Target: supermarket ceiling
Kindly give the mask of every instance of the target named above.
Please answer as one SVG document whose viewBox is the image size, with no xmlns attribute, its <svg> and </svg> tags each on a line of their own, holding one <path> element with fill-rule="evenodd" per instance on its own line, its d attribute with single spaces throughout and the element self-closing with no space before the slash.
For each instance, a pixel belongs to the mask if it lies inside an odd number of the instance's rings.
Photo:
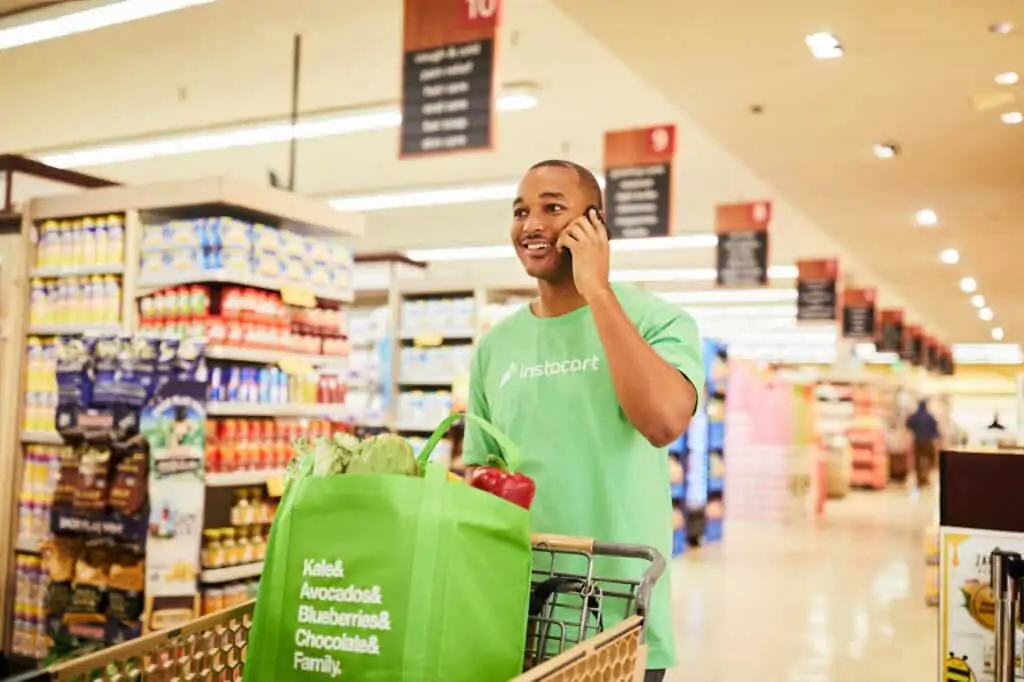
<svg viewBox="0 0 1024 682">
<path fill-rule="evenodd" d="M 1024 30 L 1001 35 L 987 31 L 994 22 L 1010 21 L 1024 28 L 1024 6 L 1010 0 L 912 0 L 895 4 L 873 0 L 799 1 L 780 7 L 732 0 L 709 3 L 693 0 L 506 0 L 499 79 L 508 88 L 527 87 L 539 100 L 535 109 L 502 113 L 496 152 L 398 162 L 394 129 L 299 142 L 297 191 L 323 198 L 515 180 L 523 168 L 543 157 L 566 156 L 599 169 L 604 130 L 675 121 L 682 135 L 675 181 L 678 233 L 707 233 L 717 202 L 769 198 L 776 202 L 771 261 L 790 265 L 798 257 L 839 255 L 844 271 L 858 284 L 880 286 L 883 305 L 901 305 L 950 341 L 987 341 L 995 323 L 1005 329 L 1007 341 L 1024 340 L 1024 314 L 1013 263 L 1022 241 L 1016 221 L 1024 214 L 1024 127 L 1000 123 L 1021 86 L 996 86 L 995 74 L 1024 70 Z M 180 132 L 282 120 L 289 108 L 292 35 L 299 31 L 304 39 L 300 107 L 305 115 L 396 103 L 399 90 L 401 0 L 221 0 L 175 13 L 0 53 L 0 150 L 40 154 Z M 503 243 L 507 235 L 508 203 L 495 202 L 381 211 L 370 214 L 367 238 L 356 246 L 368 250 Z M 81 168 L 130 183 L 224 173 L 265 183 L 269 169 L 286 176 L 287 146 L 275 143 Z M 712 249 L 625 256 L 626 267 L 711 267 Z M 842 60 L 813 61 L 803 36 L 822 29 L 836 33 L 846 51 Z M 974 275 L 996 319 L 984 323 L 957 282 Z M 899 156 L 883 161 L 872 154 L 873 143 L 890 141 L 899 145 Z M 927 206 L 939 216 L 935 228 L 916 227 L 914 213 Z M 960 250 L 959 264 L 941 265 L 938 254 L 947 247 Z M 0 0 L 0 12 L 27 3 L 32 0 Z"/>
</svg>

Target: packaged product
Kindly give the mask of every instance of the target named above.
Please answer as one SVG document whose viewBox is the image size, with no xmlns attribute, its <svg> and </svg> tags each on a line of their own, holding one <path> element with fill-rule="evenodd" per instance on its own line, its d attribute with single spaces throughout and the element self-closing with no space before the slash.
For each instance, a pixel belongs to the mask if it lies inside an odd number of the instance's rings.
<svg viewBox="0 0 1024 682">
<path fill-rule="evenodd" d="M 110 487 L 109 500 L 109 507 L 121 515 L 138 518 L 144 513 L 148 483 L 148 455 L 144 440 L 136 438 L 126 446 L 127 453 L 122 456 L 115 467 L 114 479 Z"/>
<path fill-rule="evenodd" d="M 111 458 L 111 450 L 109 445 L 92 443 L 85 443 L 80 454 L 77 483 L 74 493 L 73 507 L 83 512 L 101 512 L 106 509 L 108 500 L 108 492 Z"/>
<path fill-rule="evenodd" d="M 92 403 L 93 375 L 93 363 L 92 350 L 96 340 L 88 338 L 61 338 L 58 345 L 56 374 L 58 389 L 57 428 L 62 434 L 77 435 L 80 426 L 79 421 L 80 412 Z"/>
<path fill-rule="evenodd" d="M 56 507 L 72 507 L 79 484 L 79 452 L 87 446 L 83 445 L 78 448 L 63 448 L 60 453 L 58 482 L 55 488 L 53 502 Z"/>
<path fill-rule="evenodd" d="M 107 603 L 107 615 L 119 621 L 134 621 L 139 619 L 144 609 L 145 569 L 144 559 L 127 552 L 116 554 L 110 566 L 109 573 Z"/>
<path fill-rule="evenodd" d="M 71 599 L 65 616 L 75 614 L 103 614 L 106 609 L 110 570 L 113 557 L 109 548 L 98 546 L 86 546 L 79 555 L 76 561 L 72 583 Z"/>
</svg>

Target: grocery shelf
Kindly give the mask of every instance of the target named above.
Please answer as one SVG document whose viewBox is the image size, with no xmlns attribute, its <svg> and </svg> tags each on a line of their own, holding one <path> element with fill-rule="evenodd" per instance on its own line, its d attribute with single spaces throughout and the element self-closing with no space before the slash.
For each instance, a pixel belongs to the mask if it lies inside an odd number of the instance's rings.
<svg viewBox="0 0 1024 682">
<path fill-rule="evenodd" d="M 315 366 L 344 368 L 348 366 L 349 358 L 345 356 L 334 356 L 319 354 L 298 353 L 282 350 L 264 349 L 225 345 L 211 345 L 206 348 L 205 355 L 210 359 L 270 364 L 274 364 L 286 359 L 295 359 L 307 362 Z"/>
<path fill-rule="evenodd" d="M 267 404 L 232 402 L 208 402 L 206 406 L 207 415 L 219 417 L 262 417 L 271 418 L 275 417 L 312 418 L 324 418 L 336 421 L 345 421 L 347 414 L 343 404 L 302 403 L 288 404 Z"/>
<path fill-rule="evenodd" d="M 63 445 L 64 442 L 59 433 L 55 431 L 51 432 L 43 431 L 23 431 L 21 434 L 21 442 L 25 444 L 52 445 Z"/>
<path fill-rule="evenodd" d="M 30 278 L 49 278 L 80 277 L 85 276 L 114 275 L 121 275 L 124 271 L 124 264 L 104 264 L 102 265 L 97 265 L 74 267 L 60 267 L 56 266 L 35 268 L 30 271 Z"/>
<path fill-rule="evenodd" d="M 293 283 L 270 277 L 219 270 L 208 270 L 192 269 L 190 270 L 174 270 L 152 274 L 140 274 L 135 293 L 137 298 L 144 296 L 155 290 L 193 284 L 212 283 L 231 284 L 239 286 L 279 291 Z M 324 287 L 309 287 L 317 298 L 338 302 L 351 302 L 354 297 L 353 292 Z"/>
<path fill-rule="evenodd" d="M 412 388 L 419 387 L 426 387 L 430 388 L 443 387 L 451 388 L 455 380 L 455 377 L 436 377 L 432 379 L 424 377 L 420 378 L 415 378 L 400 376 L 397 384 L 402 387 L 408 387 Z"/>
<path fill-rule="evenodd" d="M 275 477 L 283 476 L 285 470 L 281 469 L 270 469 L 272 470 L 211 473 L 206 473 L 206 485 L 209 487 L 222 487 L 251 486 L 264 484 L 269 480 Z"/>
<path fill-rule="evenodd" d="M 206 569 L 201 571 L 199 579 L 200 583 L 207 584 L 215 584 L 224 583 L 257 577 L 262 573 L 264 565 L 263 561 L 245 564 L 216 569 Z"/>
<path fill-rule="evenodd" d="M 31 336 L 70 336 L 92 334 L 116 334 L 122 330 L 121 324 L 44 324 L 42 325 L 32 325 L 28 327 L 27 334 Z"/>
</svg>

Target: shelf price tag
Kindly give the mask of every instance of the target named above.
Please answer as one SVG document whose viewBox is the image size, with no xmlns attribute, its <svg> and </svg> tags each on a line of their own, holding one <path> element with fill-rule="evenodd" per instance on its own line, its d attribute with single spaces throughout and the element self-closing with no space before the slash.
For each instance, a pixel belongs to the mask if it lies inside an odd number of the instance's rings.
<svg viewBox="0 0 1024 682">
<path fill-rule="evenodd" d="M 273 498 L 279 498 L 283 495 L 284 489 L 284 478 L 283 474 L 274 474 L 267 479 L 266 484 L 269 496 Z"/>
<path fill-rule="evenodd" d="M 415 336 L 413 342 L 416 347 L 438 347 L 442 345 L 444 340 L 443 336 L 438 333 L 424 333 Z"/>
<path fill-rule="evenodd" d="M 281 358 L 278 362 L 280 369 L 288 375 L 297 376 L 305 376 L 314 373 L 314 366 L 307 360 L 299 357 L 291 356 L 287 356 Z"/>
<path fill-rule="evenodd" d="M 288 284 L 281 287 L 281 297 L 283 302 L 287 305 L 299 307 L 312 308 L 316 307 L 317 302 L 316 297 L 312 289 L 300 285 Z"/>
</svg>

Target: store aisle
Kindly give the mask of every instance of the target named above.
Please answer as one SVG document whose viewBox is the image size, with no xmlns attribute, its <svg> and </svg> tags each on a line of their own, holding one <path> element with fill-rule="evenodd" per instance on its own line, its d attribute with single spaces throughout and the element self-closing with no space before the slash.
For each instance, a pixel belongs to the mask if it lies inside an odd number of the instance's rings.
<svg viewBox="0 0 1024 682">
<path fill-rule="evenodd" d="M 728 528 L 725 545 L 705 548 L 676 560 L 673 571 L 678 648 L 681 664 L 667 679 L 673 682 L 931 682 L 937 678 L 937 610 L 924 606 L 922 532 L 935 505 L 933 494 L 917 498 L 907 491 L 894 490 L 878 493 L 860 492 L 830 504 L 819 527 L 798 529 L 769 525 L 733 525 Z"/>
</svg>

